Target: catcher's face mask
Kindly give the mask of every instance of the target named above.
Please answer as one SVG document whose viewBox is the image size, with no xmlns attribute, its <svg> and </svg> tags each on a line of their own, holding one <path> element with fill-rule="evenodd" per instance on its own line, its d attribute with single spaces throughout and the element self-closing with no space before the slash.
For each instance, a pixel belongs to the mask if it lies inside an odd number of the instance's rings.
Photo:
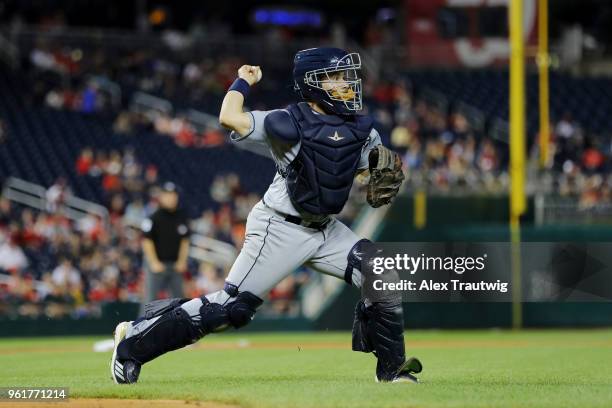
<svg viewBox="0 0 612 408">
<path fill-rule="evenodd" d="M 310 71 L 305 74 L 304 82 L 314 88 L 319 89 L 325 92 L 334 105 L 339 104 L 348 111 L 358 111 L 362 109 L 362 93 L 361 80 L 359 76 L 359 72 L 361 68 L 361 61 L 358 53 L 351 53 L 338 60 L 335 66 Z"/>
</svg>

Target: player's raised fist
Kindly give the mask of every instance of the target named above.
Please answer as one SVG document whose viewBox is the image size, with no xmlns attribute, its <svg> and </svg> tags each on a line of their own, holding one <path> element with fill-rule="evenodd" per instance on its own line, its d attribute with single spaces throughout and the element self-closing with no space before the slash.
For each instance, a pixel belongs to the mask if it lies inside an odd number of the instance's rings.
<svg viewBox="0 0 612 408">
<path fill-rule="evenodd" d="M 242 65 L 238 71 L 238 76 L 243 79 L 247 81 L 251 86 L 255 84 L 261 80 L 262 76 L 262 69 L 258 66 Z"/>
</svg>

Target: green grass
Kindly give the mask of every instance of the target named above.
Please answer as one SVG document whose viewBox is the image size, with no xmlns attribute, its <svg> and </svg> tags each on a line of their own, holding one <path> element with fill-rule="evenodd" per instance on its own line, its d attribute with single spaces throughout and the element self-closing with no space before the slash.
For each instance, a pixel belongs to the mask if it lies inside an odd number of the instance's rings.
<svg viewBox="0 0 612 408">
<path fill-rule="evenodd" d="M 429 331 L 407 332 L 408 354 L 418 356 L 424 364 L 420 385 L 396 384 L 377 384 L 373 382 L 375 360 L 372 355 L 350 351 L 350 333 L 251 334 L 238 332 L 208 337 L 199 342 L 199 347 L 170 353 L 144 366 L 138 385 L 119 386 L 110 382 L 108 368 L 109 353 L 91 352 L 95 338 L 60 338 L 0 340 L 0 386 L 68 386 L 72 397 L 206 400 L 236 404 L 245 407 L 573 407 L 612 407 L 612 330 L 586 330 L 581 331 Z M 239 347 L 246 339 L 248 347 Z"/>
</svg>

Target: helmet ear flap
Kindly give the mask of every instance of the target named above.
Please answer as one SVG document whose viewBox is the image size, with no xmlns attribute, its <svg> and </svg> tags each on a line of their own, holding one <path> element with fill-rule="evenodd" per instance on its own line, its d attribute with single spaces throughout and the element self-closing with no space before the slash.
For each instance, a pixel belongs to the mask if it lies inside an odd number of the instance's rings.
<svg viewBox="0 0 612 408">
<path fill-rule="evenodd" d="M 305 99 L 302 91 L 297 82 L 297 81 L 294 80 L 294 84 L 293 89 L 298 95 L 300 97 L 303 99 Z"/>
</svg>

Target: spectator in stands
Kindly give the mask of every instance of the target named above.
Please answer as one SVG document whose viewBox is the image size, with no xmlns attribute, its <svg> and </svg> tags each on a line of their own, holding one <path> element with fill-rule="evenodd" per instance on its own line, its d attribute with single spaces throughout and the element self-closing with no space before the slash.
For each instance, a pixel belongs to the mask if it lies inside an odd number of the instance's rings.
<svg viewBox="0 0 612 408">
<path fill-rule="evenodd" d="M 76 163 L 76 170 L 77 174 L 82 176 L 88 174 L 93 164 L 93 152 L 91 148 L 87 147 L 81 151 Z"/>
<path fill-rule="evenodd" d="M 199 218 L 193 221 L 192 226 L 192 230 L 197 233 L 206 236 L 211 236 L 214 234 L 215 226 L 215 215 L 213 211 L 209 209 L 206 209 Z"/>
<path fill-rule="evenodd" d="M 102 182 L 102 187 L 106 193 L 110 194 L 120 192 L 122 188 L 122 182 L 119 174 L 112 172 L 106 172 L 103 177 Z"/>
<path fill-rule="evenodd" d="M 81 94 L 80 107 L 80 111 L 84 113 L 91 113 L 95 112 L 98 108 L 98 87 L 93 83 L 89 83 L 85 88 Z"/>
<path fill-rule="evenodd" d="M 141 225 L 143 220 L 147 217 L 147 214 L 143 203 L 142 198 L 138 197 L 132 201 L 126 206 L 125 213 L 123 219 L 125 224 L 131 226 L 137 226 Z"/>
<path fill-rule="evenodd" d="M 604 198 L 603 191 L 603 179 L 601 175 L 596 174 L 586 178 L 585 185 L 581 192 L 579 200 L 579 209 L 583 210 L 587 210 L 592 208 L 596 206 L 602 202 Z"/>
<path fill-rule="evenodd" d="M 118 114 L 113 125 L 113 129 L 115 133 L 126 135 L 133 133 L 133 125 L 136 120 L 133 113 L 128 111 L 123 111 Z"/>
<path fill-rule="evenodd" d="M 60 260 L 59 265 L 51 272 L 51 277 L 53 284 L 69 292 L 79 288 L 81 284 L 81 276 L 78 270 L 74 266 L 70 258 L 65 257 Z"/>
<path fill-rule="evenodd" d="M 61 287 L 51 282 L 49 293 L 44 297 L 45 307 L 44 313 L 48 318 L 60 318 L 69 314 L 71 307 L 75 302 L 68 292 Z"/>
<path fill-rule="evenodd" d="M 95 158 L 91 167 L 90 168 L 89 175 L 93 177 L 97 177 L 101 176 L 104 172 L 107 165 L 108 160 L 107 155 L 105 151 L 100 150 L 95 153 Z"/>
<path fill-rule="evenodd" d="M 151 164 L 150 164 L 146 167 L 144 176 L 145 188 L 146 190 L 150 190 L 152 187 L 157 185 L 158 181 L 158 169 L 155 165 Z"/>
<path fill-rule="evenodd" d="M 116 194 L 112 196 L 109 207 L 109 213 L 111 222 L 115 222 L 119 220 L 123 216 L 125 204 L 123 196 L 120 194 Z"/>
<path fill-rule="evenodd" d="M 581 159 L 582 163 L 582 166 L 587 173 L 590 174 L 603 170 L 604 165 L 605 161 L 605 155 L 594 146 L 590 146 L 585 149 Z"/>
<path fill-rule="evenodd" d="M 201 136 L 198 147 L 214 147 L 223 145 L 226 141 L 225 135 L 221 131 L 217 129 L 211 128 L 207 128 Z"/>
<path fill-rule="evenodd" d="M 407 152 L 405 153 L 403 161 L 409 170 L 416 169 L 420 167 L 422 163 L 421 143 L 418 139 L 414 138 L 411 141 Z"/>
<path fill-rule="evenodd" d="M 214 200 L 219 203 L 225 203 L 230 201 L 231 197 L 231 189 L 226 176 L 224 175 L 216 175 L 211 185 L 210 190 L 210 194 L 213 199 Z"/>
<path fill-rule="evenodd" d="M 88 213 L 85 217 L 83 217 L 78 221 L 76 226 L 77 230 L 81 232 L 83 236 L 92 239 L 98 239 L 103 232 L 104 228 L 103 223 L 99 216 L 92 213 Z"/>
<path fill-rule="evenodd" d="M 33 284 L 33 280 L 31 276 L 27 276 L 23 277 L 17 274 L 12 276 L 13 285 L 11 289 L 14 295 L 18 298 L 19 306 L 18 310 L 20 316 L 32 317 L 36 317 L 40 314 L 39 307 L 36 303 L 40 300 L 40 295 L 34 287 Z"/>
<path fill-rule="evenodd" d="M 46 70 L 59 71 L 57 67 L 56 61 L 53 55 L 50 51 L 43 47 L 38 46 L 32 49 L 30 53 L 30 61 L 32 65 L 41 70 L 44 71 Z"/>
<path fill-rule="evenodd" d="M 296 281 L 294 275 L 289 275 L 275 286 L 269 293 L 269 299 L 274 302 L 273 307 L 276 312 L 280 314 L 285 314 L 293 312 L 292 308 L 295 298 Z"/>
<path fill-rule="evenodd" d="M 194 146 L 196 137 L 195 130 L 186 118 L 182 117 L 177 119 L 179 122 L 177 131 L 174 134 L 174 139 L 176 144 L 181 147 L 190 147 Z"/>
<path fill-rule="evenodd" d="M 71 189 L 67 186 L 67 182 L 63 177 L 59 177 L 53 185 L 48 188 L 46 192 L 47 207 L 47 211 L 54 213 L 58 210 L 59 206 L 60 206 L 64 203 L 66 199 L 72 195 Z"/>
<path fill-rule="evenodd" d="M 392 130 L 391 135 L 391 145 L 396 149 L 403 150 L 409 147 L 411 143 L 413 138 L 414 138 L 407 126 L 402 125 L 398 125 Z"/>
<path fill-rule="evenodd" d="M 0 196 L 0 227 L 6 226 L 10 223 L 14 216 L 12 206 L 10 200 L 4 197 Z"/>
<path fill-rule="evenodd" d="M 52 216 L 44 213 L 39 213 L 35 223 L 34 228 L 38 236 L 42 237 L 49 241 L 55 232 L 55 228 L 54 228 Z"/>
<path fill-rule="evenodd" d="M 238 221 L 246 221 L 251 208 L 259 201 L 259 196 L 256 194 L 251 194 L 247 195 L 241 194 L 234 198 L 234 218 Z"/>
<path fill-rule="evenodd" d="M 37 233 L 35 226 L 35 220 L 33 212 L 29 208 L 22 211 L 21 215 L 20 236 L 19 240 L 21 244 L 25 247 L 29 247 L 31 248 L 38 247 L 40 243 L 42 238 Z"/>
<path fill-rule="evenodd" d="M 29 263 L 22 249 L 18 244 L 18 238 L 17 233 L 13 233 L 6 237 L 3 243 L 0 243 L 0 269 L 7 271 L 20 271 L 27 267 Z"/>
<path fill-rule="evenodd" d="M 480 170 L 486 173 L 491 172 L 497 170 L 498 164 L 498 160 L 497 153 L 492 142 L 486 138 L 481 144 L 481 148 L 478 154 L 477 160 L 477 164 Z"/>
<path fill-rule="evenodd" d="M 560 120 L 557 124 L 555 128 L 555 134 L 563 141 L 569 140 L 576 136 L 576 135 L 579 130 L 579 128 L 575 122 L 573 121 L 572 116 L 569 112 L 565 112 Z"/>
<path fill-rule="evenodd" d="M 202 262 L 199 269 L 199 273 L 195 281 L 197 293 L 196 291 L 195 296 L 200 296 L 215 292 L 223 288 L 224 284 L 224 279 L 219 274 L 217 269 L 214 264 L 207 262 Z"/>
<path fill-rule="evenodd" d="M 232 210 L 230 204 L 224 204 L 219 210 L 217 214 L 216 227 L 217 225 L 216 238 L 222 241 L 229 243 L 233 243 L 232 232 Z"/>
</svg>

